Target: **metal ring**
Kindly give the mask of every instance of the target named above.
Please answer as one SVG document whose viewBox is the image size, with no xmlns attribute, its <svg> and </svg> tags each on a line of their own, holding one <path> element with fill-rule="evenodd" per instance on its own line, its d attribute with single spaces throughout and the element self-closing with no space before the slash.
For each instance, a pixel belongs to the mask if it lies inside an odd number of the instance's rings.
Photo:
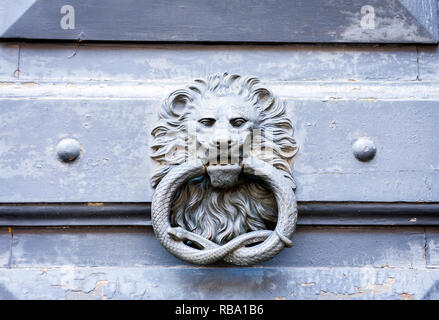
<svg viewBox="0 0 439 320">
<path fill-rule="evenodd" d="M 293 190 L 279 170 L 261 160 L 253 158 L 247 158 L 244 164 L 244 171 L 257 176 L 264 180 L 274 193 L 278 207 L 278 217 L 275 231 L 264 230 L 254 231 L 240 235 L 222 246 L 184 229 L 179 236 L 170 237 L 170 211 L 174 195 L 181 185 L 190 179 L 205 174 L 205 168 L 200 160 L 191 161 L 175 167 L 164 177 L 157 187 L 152 202 L 152 224 L 156 235 L 160 243 L 172 254 L 181 259 L 194 264 L 208 264 L 223 260 L 238 265 L 249 265 L 265 261 L 275 256 L 286 246 L 291 246 L 291 238 L 297 222 L 297 206 Z M 188 246 L 183 242 L 184 238 L 200 244 L 205 249 L 197 249 Z M 262 241 L 261 243 L 247 248 L 248 244 Z"/>
</svg>

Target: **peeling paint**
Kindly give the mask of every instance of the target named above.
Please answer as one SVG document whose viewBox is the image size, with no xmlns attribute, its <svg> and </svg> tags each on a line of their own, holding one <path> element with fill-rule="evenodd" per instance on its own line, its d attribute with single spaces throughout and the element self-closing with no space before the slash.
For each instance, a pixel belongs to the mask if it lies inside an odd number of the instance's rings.
<svg viewBox="0 0 439 320">
<path fill-rule="evenodd" d="M 341 299 L 419 299 L 435 296 L 439 269 L 425 269 L 393 268 L 389 269 L 371 268 L 332 268 L 328 271 L 321 268 L 211 268 L 181 267 L 177 268 L 161 267 L 86 267 L 49 267 L 43 275 L 40 269 L 34 268 L 0 269 L 0 297 L 2 287 L 8 294 L 20 299 L 100 299 L 104 300 L 115 299 L 240 299 L 244 296 L 248 299 Z M 315 285 L 304 287 L 300 286 L 300 279 L 315 279 Z M 412 280 L 415 275 L 422 280 L 422 284 L 416 284 Z M 6 279 L 15 279 L 12 283 Z"/>
<path fill-rule="evenodd" d="M 414 295 L 412 294 L 405 293 L 401 293 L 400 295 L 403 300 L 414 300 Z"/>
<path fill-rule="evenodd" d="M 147 153 L 149 128 L 144 119 L 149 119 L 165 95 L 197 77 L 224 70 L 257 76 L 273 87 L 275 93 L 285 99 L 296 128 L 296 136 L 301 148 L 294 165 L 299 200 L 340 201 L 438 201 L 439 188 L 438 151 L 436 123 L 437 118 L 439 49 L 430 46 L 310 45 L 178 45 L 124 45 L 80 44 L 58 44 L 5 44 L 0 45 L 0 80 L 2 107 L 0 126 L 6 139 L 0 139 L 0 171 L 3 200 L 82 200 L 90 206 L 102 206 L 104 200 L 150 201 L 152 191 L 147 183 L 150 170 Z M 436 228 L 424 232 L 414 226 L 404 232 L 399 229 L 313 229 L 313 233 L 295 234 L 295 247 L 274 262 L 251 268 L 195 267 L 177 263 L 143 237 L 137 242 L 124 231 L 97 231 L 48 234 L 50 229 L 30 236 L 9 227 L 4 228 L 0 244 L 0 299 L 179 299 L 240 298 L 257 299 L 439 299 L 439 239 Z M 58 139 L 72 133 L 85 145 L 80 163 L 69 166 L 60 164 L 54 155 L 53 147 Z M 366 164 L 356 162 L 350 152 L 350 140 L 362 135 L 375 135 L 379 149 L 377 160 Z M 405 217 L 411 222 L 418 223 L 415 217 Z M 393 141 L 404 141 L 404 145 L 395 145 Z M 346 34 L 360 31 L 350 28 Z M 417 31 L 401 28 L 399 32 Z M 111 177 L 104 184 L 101 177 Z M 146 231 L 135 231 L 145 237 Z"/>
<path fill-rule="evenodd" d="M 89 202 L 88 204 L 87 202 L 87 206 L 102 206 L 105 204 L 101 202 L 97 202 L 95 203 Z"/>
<path fill-rule="evenodd" d="M 310 282 L 312 283 L 303 283 L 299 285 L 302 287 L 306 287 L 315 286 L 315 282 Z"/>
</svg>

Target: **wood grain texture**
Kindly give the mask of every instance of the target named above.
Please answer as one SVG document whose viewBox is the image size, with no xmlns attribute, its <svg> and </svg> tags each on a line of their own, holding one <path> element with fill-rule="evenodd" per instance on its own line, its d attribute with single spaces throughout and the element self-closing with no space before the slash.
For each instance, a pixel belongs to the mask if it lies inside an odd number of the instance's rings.
<svg viewBox="0 0 439 320">
<path fill-rule="evenodd" d="M 380 43 L 437 43 L 437 7 L 434 0 L 327 0 L 323 3 L 319 0 L 272 0 L 268 1 L 254 0 L 235 0 L 224 2 L 212 0 L 187 0 L 181 3 L 169 0 L 154 1 L 128 0 L 122 5 L 118 0 L 108 0 L 103 3 L 98 1 L 72 0 L 68 2 L 69 10 L 60 11 L 66 1 L 56 0 L 50 2 L 38 0 L 33 2 L 29 1 L 16 5 L 11 1 L 4 1 L 0 10 L 8 15 L 7 24 L 0 29 L 2 38 L 89 40 L 112 41 L 174 41 L 211 42 L 215 41 L 228 42 L 347 42 Z M 368 11 L 361 11 L 364 6 L 374 7 L 374 24 L 365 26 L 363 20 Z M 61 23 L 63 17 L 70 15 L 69 25 Z"/>
</svg>

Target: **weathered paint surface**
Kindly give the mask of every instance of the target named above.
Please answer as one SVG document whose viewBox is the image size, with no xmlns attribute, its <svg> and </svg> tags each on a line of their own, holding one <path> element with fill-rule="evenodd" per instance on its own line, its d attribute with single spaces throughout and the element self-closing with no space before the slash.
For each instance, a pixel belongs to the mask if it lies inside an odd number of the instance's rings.
<svg viewBox="0 0 439 320">
<path fill-rule="evenodd" d="M 439 147 L 435 120 L 438 116 L 439 91 L 434 83 L 419 81 L 423 76 L 421 65 L 434 64 L 434 60 L 423 61 L 424 47 L 321 45 L 292 45 L 272 46 L 250 45 L 233 46 L 171 45 L 123 45 L 13 44 L 2 47 L 0 51 L 6 57 L 17 59 L 15 66 L 5 63 L 5 77 L 17 70 L 18 81 L 4 81 L 1 88 L 0 135 L 0 177 L 4 183 L 0 185 L 0 201 L 5 202 L 111 202 L 150 202 L 152 194 L 149 177 L 153 164 L 149 157 L 148 147 L 151 125 L 162 100 L 171 91 L 198 77 L 204 77 L 213 72 L 227 71 L 259 76 L 279 95 L 285 99 L 295 127 L 300 150 L 293 165 L 298 184 L 297 195 L 299 201 L 438 201 Z M 72 164 L 60 163 L 56 157 L 55 146 L 61 139 L 69 136 L 80 140 L 82 151 L 80 158 Z M 367 136 L 373 139 L 378 149 L 376 158 L 368 163 L 361 163 L 352 156 L 351 143 L 360 136 Z"/>
<path fill-rule="evenodd" d="M 439 265 L 439 229 L 437 228 L 426 228 L 426 257 L 428 266 L 433 267 L 438 267 Z"/>
<path fill-rule="evenodd" d="M 89 228 L 31 228 L 13 228 L 9 238 L 5 239 L 10 245 L 10 254 L 7 260 L 10 268 L 58 266 L 69 265 L 98 267 L 99 266 L 150 266 L 187 267 L 192 266 L 176 258 L 163 249 L 155 238 L 151 227 L 93 227 Z M 378 267 L 403 267 L 414 268 L 426 266 L 425 253 L 425 235 L 423 227 L 383 227 L 379 228 L 355 227 L 299 227 L 293 236 L 293 247 L 285 250 L 271 260 L 255 266 L 257 267 L 342 267 L 346 266 L 355 267 L 367 266 Z"/>
<path fill-rule="evenodd" d="M 97 84 L 91 80 L 124 81 L 153 81 L 161 86 L 162 82 L 177 81 L 191 81 L 195 78 L 207 76 L 212 73 L 225 71 L 256 76 L 265 81 L 314 81 L 337 80 L 417 80 L 417 51 L 415 46 L 409 45 L 403 47 L 390 45 L 386 46 L 312 45 L 281 45 L 273 46 L 251 45 L 113 45 L 94 45 L 82 44 L 20 44 L 20 80 L 40 82 L 44 80 L 73 82 L 88 81 L 89 85 Z"/>
<path fill-rule="evenodd" d="M 233 0 L 223 3 L 212 0 L 187 0 L 178 6 L 171 0 L 154 1 L 136 0 L 127 0 L 123 7 L 118 0 L 107 0 L 105 4 L 91 3 L 86 0 L 70 0 L 67 7 L 63 0 L 53 0 L 49 2 L 41 0 L 23 0 L 17 5 L 11 0 L 3 0 L 0 11 L 7 18 L 0 25 L 0 37 L 7 38 L 91 40 L 156 41 L 222 41 L 237 42 L 241 41 L 270 42 L 332 42 L 437 43 L 437 4 L 434 0 L 326 0 L 323 5 L 320 0 L 273 0 L 269 1 L 257 0 Z M 374 21 L 365 23 L 369 18 Z"/>
<path fill-rule="evenodd" d="M 149 120 L 166 94 L 190 80 L 216 72 L 227 71 L 258 76 L 286 100 L 296 127 L 296 133 L 301 149 L 294 164 L 298 186 L 298 199 L 386 201 L 438 201 L 438 113 L 439 93 L 437 80 L 439 53 L 435 47 L 421 46 L 284 45 L 280 46 L 235 45 L 131 45 L 37 44 L 7 43 L 0 46 L 0 191 L 1 202 L 28 201 L 149 201 L 152 192 L 148 182 L 151 163 L 148 157 Z M 183 263 L 167 253 L 158 243 L 149 227 L 87 228 L 16 228 L 0 227 L 0 298 L 36 299 L 164 299 L 168 298 L 297 299 L 439 299 L 439 241 L 437 227 L 309 227 L 299 227 L 293 239 L 294 247 L 284 251 L 272 261 L 250 268 L 234 268 L 224 264 L 207 267 L 196 267 Z M 55 147 L 58 140 L 67 135 L 77 137 L 84 147 L 79 161 L 65 166 L 56 159 Z M 351 153 L 350 142 L 360 134 L 372 137 L 378 148 L 377 157 L 370 163 L 358 163 Z M 384 221 L 371 216 L 368 223 L 393 224 L 388 215 Z"/>
<path fill-rule="evenodd" d="M 18 43 L 0 43 L 0 81 L 14 81 L 18 79 L 18 74 L 19 74 L 18 70 L 19 58 L 19 47 Z"/>
<path fill-rule="evenodd" d="M 401 268 L 377 268 L 365 267 L 353 268 L 347 267 L 325 268 L 312 267 L 302 268 L 262 268 L 257 269 L 241 268 L 182 268 L 174 269 L 159 267 L 155 268 L 135 267 L 82 267 L 64 266 L 57 268 L 46 268 L 0 269 L 0 299 L 7 299 L 145 299 L 244 299 L 322 299 L 326 300 L 361 299 L 393 299 L 406 300 L 439 298 L 439 270 L 422 268 L 413 269 Z"/>
<path fill-rule="evenodd" d="M 267 263 L 247 268 L 235 268 L 223 263 L 205 267 L 196 267 L 185 263 L 171 256 L 156 242 L 151 227 L 141 228 L 13 228 L 12 234 L 5 228 L 0 232 L 1 257 L 8 251 L 10 256 L 3 259 L 0 269 L 0 298 L 6 299 L 243 299 L 346 299 L 436 299 L 439 293 L 439 269 L 426 261 L 425 255 L 426 233 L 423 228 L 333 228 L 299 227 L 293 238 L 294 246 Z"/>
<path fill-rule="evenodd" d="M 154 165 L 149 155 L 150 134 L 161 100 L 74 99 L 3 100 L 0 112 L 0 169 L 0 202 L 150 202 L 153 192 L 148 178 Z M 296 136 L 300 149 L 295 159 L 293 168 L 298 187 L 296 194 L 298 201 L 439 201 L 439 144 L 436 121 L 439 117 L 438 101 L 335 101 L 297 100 L 286 98 L 287 104 L 296 128 Z M 81 157 L 72 163 L 60 162 L 57 156 L 56 146 L 61 139 L 72 137 L 81 143 Z M 364 136 L 370 137 L 377 147 L 377 156 L 368 163 L 358 161 L 353 155 L 351 146 L 354 140 Z"/>
</svg>

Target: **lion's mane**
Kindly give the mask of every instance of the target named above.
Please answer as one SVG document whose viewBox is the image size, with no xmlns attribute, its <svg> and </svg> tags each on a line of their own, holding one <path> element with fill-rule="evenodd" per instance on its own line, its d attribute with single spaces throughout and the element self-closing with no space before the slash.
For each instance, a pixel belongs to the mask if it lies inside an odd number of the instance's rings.
<svg viewBox="0 0 439 320">
<path fill-rule="evenodd" d="M 258 111 L 258 120 L 254 127 L 263 133 L 258 138 L 254 137 L 252 143 L 251 156 L 264 160 L 283 172 L 285 177 L 292 183 L 288 187 L 295 188 L 290 162 L 297 150 L 296 142 L 293 137 L 293 126 L 287 115 L 283 101 L 278 98 L 268 89 L 261 85 L 260 81 L 254 77 L 242 77 L 236 74 L 218 73 L 210 76 L 205 80 L 196 80 L 186 88 L 172 92 L 162 105 L 158 123 L 152 131 L 151 157 L 159 163 L 150 179 L 155 188 L 172 167 L 183 163 L 190 158 L 187 134 L 187 119 L 193 110 L 193 101 L 201 102 L 205 94 L 218 96 L 229 95 L 241 95 Z M 182 227 L 220 244 L 224 243 L 239 235 L 250 231 L 266 229 L 269 222 L 275 222 L 277 214 L 276 202 L 272 193 L 261 182 L 243 177 L 237 186 L 225 190 L 214 188 L 206 178 L 194 179 L 186 183 L 176 195 L 171 212 L 171 225 Z"/>
</svg>

